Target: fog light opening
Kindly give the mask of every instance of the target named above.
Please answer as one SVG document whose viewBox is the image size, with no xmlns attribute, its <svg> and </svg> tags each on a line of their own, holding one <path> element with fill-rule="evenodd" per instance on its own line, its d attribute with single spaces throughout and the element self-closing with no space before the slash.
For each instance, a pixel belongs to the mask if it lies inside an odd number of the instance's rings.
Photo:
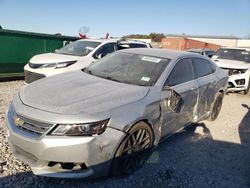
<svg viewBox="0 0 250 188">
<path fill-rule="evenodd" d="M 232 82 L 229 82 L 228 84 L 228 88 L 234 88 L 234 86 Z"/>
<path fill-rule="evenodd" d="M 245 85 L 245 79 L 239 79 L 234 81 L 237 83 L 235 84 L 240 85 Z"/>
<path fill-rule="evenodd" d="M 71 170 L 75 167 L 75 164 L 73 163 L 60 163 L 62 168 L 62 169 Z"/>
<path fill-rule="evenodd" d="M 86 170 L 87 168 L 86 164 L 84 163 L 68 163 L 60 162 L 50 161 L 48 164 L 49 167 L 60 168 L 60 169 L 69 170 Z"/>
<path fill-rule="evenodd" d="M 50 161 L 48 164 L 49 167 L 52 167 L 56 165 L 57 163 L 58 165 L 58 162 Z"/>
</svg>

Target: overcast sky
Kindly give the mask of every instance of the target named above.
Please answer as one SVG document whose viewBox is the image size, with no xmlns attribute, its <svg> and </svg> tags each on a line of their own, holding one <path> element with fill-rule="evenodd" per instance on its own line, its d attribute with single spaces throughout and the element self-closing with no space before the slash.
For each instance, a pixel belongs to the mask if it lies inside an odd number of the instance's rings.
<svg viewBox="0 0 250 188">
<path fill-rule="evenodd" d="M 158 32 L 168 34 L 181 34 L 220 35 L 234 35 L 239 37 L 243 37 L 250 34 L 250 0 L 170 0 L 79 0 L 0 0 L 0 24 L 3 28 L 8 29 L 47 33 L 61 33 L 67 35 L 78 35 L 78 31 L 81 26 L 87 26 L 91 29 L 88 34 L 91 37 L 104 37 L 106 32 L 109 32 L 111 36 L 116 36 L 118 37 L 129 34 L 147 34 L 151 32 Z"/>
</svg>

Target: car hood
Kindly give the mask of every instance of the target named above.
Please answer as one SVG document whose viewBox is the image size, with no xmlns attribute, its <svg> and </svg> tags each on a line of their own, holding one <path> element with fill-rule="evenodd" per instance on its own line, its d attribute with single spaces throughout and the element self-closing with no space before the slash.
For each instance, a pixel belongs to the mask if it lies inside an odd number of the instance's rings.
<svg viewBox="0 0 250 188">
<path fill-rule="evenodd" d="M 247 63 L 243 61 L 230 60 L 226 59 L 216 59 L 214 60 L 217 65 L 222 68 L 228 68 L 243 69 L 250 68 L 250 63 Z"/>
<path fill-rule="evenodd" d="M 57 63 L 61 62 L 76 61 L 81 57 L 77 56 L 67 55 L 62 54 L 52 53 L 44 53 L 46 54 L 41 54 L 33 56 L 30 60 L 31 63 L 38 64 Z"/>
<path fill-rule="evenodd" d="M 128 104 L 144 98 L 147 94 L 150 89 L 146 87 L 130 85 L 107 80 L 83 73 L 81 70 L 73 72 L 62 74 L 42 79 L 32 83 L 23 89 L 19 92 L 19 96 L 21 100 L 24 104 L 32 107 L 38 109 L 49 112 L 61 114 L 70 114 L 72 115 L 84 113 L 91 114 L 99 112 L 108 112 L 117 107 Z"/>
</svg>

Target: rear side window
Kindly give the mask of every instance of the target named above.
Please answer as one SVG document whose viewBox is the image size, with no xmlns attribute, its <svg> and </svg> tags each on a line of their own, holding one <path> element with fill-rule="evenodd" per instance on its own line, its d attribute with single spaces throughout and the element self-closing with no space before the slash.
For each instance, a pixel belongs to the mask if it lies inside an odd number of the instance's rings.
<svg viewBox="0 0 250 188">
<path fill-rule="evenodd" d="M 148 47 L 144 44 L 131 43 L 129 44 L 130 48 L 144 48 Z"/>
<path fill-rule="evenodd" d="M 107 55 L 116 51 L 116 43 L 108 43 L 110 44 L 106 44 L 99 48 L 96 52 L 93 57 L 96 59 L 97 59 L 100 54 L 102 58 L 103 57 Z"/>
<path fill-rule="evenodd" d="M 177 62 L 173 69 L 168 77 L 166 82 L 165 85 L 169 86 L 173 86 L 187 82 L 193 80 L 194 78 L 192 66 L 191 59 L 189 58 L 184 58 Z"/>
<path fill-rule="evenodd" d="M 212 63 L 204 59 L 200 58 L 192 58 L 193 67 L 194 71 L 195 79 L 206 76 L 207 75 L 211 74 L 215 72 L 216 68 Z"/>
<path fill-rule="evenodd" d="M 111 44 L 107 44 L 102 47 L 102 52 L 104 57 L 105 56 L 110 53 L 114 53 L 112 52 L 116 51 L 116 44 L 114 43 L 109 43 Z"/>
</svg>

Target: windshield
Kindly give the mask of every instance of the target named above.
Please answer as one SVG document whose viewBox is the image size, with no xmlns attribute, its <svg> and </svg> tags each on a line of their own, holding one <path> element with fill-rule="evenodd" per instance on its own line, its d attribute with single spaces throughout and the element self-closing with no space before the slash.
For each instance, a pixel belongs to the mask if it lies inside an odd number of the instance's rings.
<svg viewBox="0 0 250 188">
<path fill-rule="evenodd" d="M 62 54 L 70 55 L 81 56 L 85 56 L 87 55 L 95 48 L 100 44 L 100 42 L 88 41 L 84 41 L 78 40 L 80 41 L 76 41 L 69 44 L 56 51 L 55 53 Z"/>
<path fill-rule="evenodd" d="M 145 55 L 141 55 L 130 53 L 121 52 L 117 52 L 105 57 L 101 59 L 97 62 L 82 70 L 90 74 L 107 79 L 113 80 L 119 82 L 131 84 L 136 85 L 146 86 L 150 86 L 154 85 L 170 61 L 170 59 L 166 59 L 155 57 Z"/>
<path fill-rule="evenodd" d="M 244 61 L 250 63 L 250 52 L 243 49 L 220 49 L 216 52 L 215 57 L 216 55 L 218 59 L 227 59 L 240 61 Z"/>
</svg>

